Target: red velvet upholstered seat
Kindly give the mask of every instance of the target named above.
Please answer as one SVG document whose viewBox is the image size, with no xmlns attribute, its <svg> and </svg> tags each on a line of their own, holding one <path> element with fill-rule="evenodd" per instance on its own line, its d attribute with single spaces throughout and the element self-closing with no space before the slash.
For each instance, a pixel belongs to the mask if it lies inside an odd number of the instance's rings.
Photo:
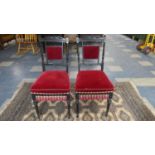
<svg viewBox="0 0 155 155">
<path fill-rule="evenodd" d="M 88 70 L 90 71 L 80 71 L 77 76 L 75 88 L 76 90 L 76 92 L 93 92 L 108 91 L 112 91 L 114 90 L 114 86 L 113 85 L 104 72 L 100 71 L 92 70 Z"/>
<path fill-rule="evenodd" d="M 51 93 L 49 94 L 54 93 L 66 93 L 70 91 L 70 85 L 69 78 L 68 74 L 64 71 L 46 71 L 42 73 L 36 81 L 32 84 L 31 88 L 31 92 L 34 93 Z"/>
</svg>

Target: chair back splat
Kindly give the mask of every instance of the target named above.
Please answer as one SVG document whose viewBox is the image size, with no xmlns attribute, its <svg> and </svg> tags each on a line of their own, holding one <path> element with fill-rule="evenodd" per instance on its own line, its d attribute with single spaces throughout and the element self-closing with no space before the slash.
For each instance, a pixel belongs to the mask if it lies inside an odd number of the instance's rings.
<svg viewBox="0 0 155 155">
<path fill-rule="evenodd" d="M 105 46 L 105 37 L 104 35 L 100 36 L 86 36 L 82 37 L 80 34 L 80 39 L 78 36 L 76 40 L 77 42 L 77 44 L 78 48 L 77 46 L 78 63 L 78 69 L 80 72 L 81 66 L 82 65 L 100 65 L 101 67 L 102 72 L 104 68 L 104 62 Z M 94 61 L 92 60 L 96 60 L 95 62 L 97 63 L 88 63 L 88 61 Z M 86 62 L 87 60 L 87 64 Z"/>
<path fill-rule="evenodd" d="M 39 41 L 41 49 L 41 53 L 42 67 L 43 71 L 45 71 L 47 66 L 51 65 L 62 66 L 66 67 L 66 71 L 68 74 L 68 67 L 69 55 L 69 51 L 68 46 L 69 42 L 68 38 L 64 38 L 60 36 L 48 36 L 42 37 L 40 34 L 39 39 Z"/>
</svg>

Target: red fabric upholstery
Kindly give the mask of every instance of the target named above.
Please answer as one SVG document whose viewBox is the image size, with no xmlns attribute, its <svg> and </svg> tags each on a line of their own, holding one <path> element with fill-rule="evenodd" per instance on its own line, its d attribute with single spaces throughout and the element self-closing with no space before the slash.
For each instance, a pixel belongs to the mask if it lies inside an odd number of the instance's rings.
<svg viewBox="0 0 155 155">
<path fill-rule="evenodd" d="M 64 71 L 46 71 L 44 72 L 43 72 L 37 80 L 32 84 L 31 88 L 31 92 L 34 93 L 66 93 L 70 91 L 70 85 L 69 78 L 68 74 Z"/>
<path fill-rule="evenodd" d="M 53 60 L 56 59 L 54 60 L 61 59 L 62 59 L 62 46 L 48 46 L 46 49 L 47 53 L 47 57 L 49 60 Z"/>
<path fill-rule="evenodd" d="M 108 95 L 106 94 L 99 95 L 95 95 L 89 94 L 91 95 L 80 95 L 80 100 L 101 100 L 108 99 Z"/>
<path fill-rule="evenodd" d="M 36 101 L 39 102 L 43 101 L 43 102 L 47 101 L 45 102 L 50 101 L 66 101 L 67 99 L 67 97 L 65 96 L 36 96 Z"/>
<path fill-rule="evenodd" d="M 99 46 L 83 46 L 83 58 L 86 59 L 98 59 L 99 57 Z"/>
<path fill-rule="evenodd" d="M 104 72 L 100 71 L 90 70 L 88 71 L 80 71 L 77 76 L 75 87 L 76 92 L 95 92 L 108 91 L 112 91 L 114 90 L 114 86 L 113 85 Z"/>
</svg>

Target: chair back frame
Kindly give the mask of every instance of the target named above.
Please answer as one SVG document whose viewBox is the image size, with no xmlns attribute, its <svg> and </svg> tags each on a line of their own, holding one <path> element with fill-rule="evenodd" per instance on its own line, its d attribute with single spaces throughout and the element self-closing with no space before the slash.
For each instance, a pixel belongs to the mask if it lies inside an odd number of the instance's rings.
<svg viewBox="0 0 155 155">
<path fill-rule="evenodd" d="M 82 47 L 82 56 L 84 53 L 83 54 L 83 49 L 84 45 L 86 48 L 85 44 L 90 44 L 90 46 L 96 46 L 96 43 L 98 47 L 99 45 L 99 54 L 97 59 L 98 61 L 96 65 L 100 65 L 101 67 L 102 72 L 104 68 L 104 63 L 105 47 L 105 36 L 102 37 L 93 37 L 85 38 L 87 37 L 83 38 L 78 38 L 77 36 L 76 40 L 77 44 L 77 48 L 78 64 L 78 69 L 80 72 L 81 66 L 82 64 L 85 65 L 95 65 L 94 63 L 92 64 L 88 63 L 90 64 L 85 64 L 84 62 L 85 58 L 83 56 L 82 61 L 82 62 L 81 64 L 81 59 L 80 55 L 79 48 Z M 100 49 L 101 45 L 103 49 L 102 50 L 101 59 L 101 63 L 99 62 L 100 58 Z M 95 59 L 94 57 L 93 59 Z"/>
<path fill-rule="evenodd" d="M 58 37 L 52 37 L 51 36 L 43 38 L 39 37 L 39 42 L 41 50 L 41 54 L 42 66 L 43 71 L 47 70 L 46 69 L 45 65 L 46 66 L 50 65 L 65 66 L 66 68 L 66 72 L 68 73 L 69 54 L 69 50 L 68 46 L 69 42 L 68 38 Z M 53 44 L 59 44 L 58 46 L 62 47 L 62 59 L 59 59 L 63 61 L 63 63 L 57 64 L 59 63 L 55 64 L 52 61 L 52 63 L 47 60 L 49 60 L 47 54 L 47 47 L 53 47 L 56 45 L 52 46 L 54 45 L 48 45 L 48 43 Z M 64 47 L 66 47 L 66 59 L 64 63 L 63 59 L 64 61 Z"/>
</svg>

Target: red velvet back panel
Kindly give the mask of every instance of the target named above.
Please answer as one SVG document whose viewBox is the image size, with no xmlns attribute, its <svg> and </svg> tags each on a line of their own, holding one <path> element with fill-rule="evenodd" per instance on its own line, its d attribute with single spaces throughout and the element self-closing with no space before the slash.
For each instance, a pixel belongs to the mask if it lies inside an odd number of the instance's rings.
<svg viewBox="0 0 155 155">
<path fill-rule="evenodd" d="M 98 59 L 99 57 L 99 46 L 83 46 L 83 58 L 86 59 Z"/>
<path fill-rule="evenodd" d="M 63 55 L 62 57 L 62 48 L 64 47 L 60 46 L 50 46 L 46 48 L 47 52 L 47 58 L 50 60 L 55 60 L 62 59 Z"/>
</svg>

